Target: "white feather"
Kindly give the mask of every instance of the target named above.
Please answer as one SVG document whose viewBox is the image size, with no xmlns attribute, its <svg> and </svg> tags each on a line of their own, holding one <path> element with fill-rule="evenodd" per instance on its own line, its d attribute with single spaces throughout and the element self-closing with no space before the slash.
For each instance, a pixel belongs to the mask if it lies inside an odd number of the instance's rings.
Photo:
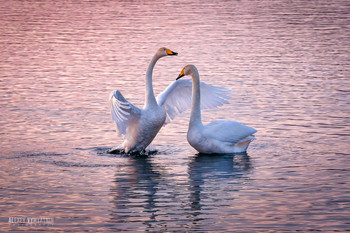
<svg viewBox="0 0 350 233">
<path fill-rule="evenodd" d="M 109 98 L 111 114 L 113 121 L 115 121 L 117 127 L 117 131 L 119 136 L 127 134 L 126 133 L 126 129 L 132 124 L 136 121 L 139 120 L 141 114 L 141 110 L 126 100 L 123 96 L 119 91 L 120 90 L 115 90 L 113 91 L 112 91 Z"/>
<path fill-rule="evenodd" d="M 206 125 L 205 126 L 203 130 L 203 134 L 210 136 L 217 140 L 219 140 L 223 142 L 228 142 L 232 144 L 235 144 L 239 142 L 243 139 L 257 132 L 258 131 L 253 128 L 248 126 L 241 123 L 234 121 L 220 120 L 218 121 L 214 121 Z"/>
<path fill-rule="evenodd" d="M 192 81 L 188 79 L 181 79 L 171 83 L 166 89 L 157 96 L 157 103 L 165 108 L 167 114 L 167 118 L 165 123 L 169 123 L 172 120 L 178 115 L 187 110 L 191 108 Z M 201 99 L 201 109 L 210 109 L 218 107 L 228 103 L 228 99 L 230 99 L 230 90 L 226 88 L 213 86 L 200 81 Z"/>
</svg>

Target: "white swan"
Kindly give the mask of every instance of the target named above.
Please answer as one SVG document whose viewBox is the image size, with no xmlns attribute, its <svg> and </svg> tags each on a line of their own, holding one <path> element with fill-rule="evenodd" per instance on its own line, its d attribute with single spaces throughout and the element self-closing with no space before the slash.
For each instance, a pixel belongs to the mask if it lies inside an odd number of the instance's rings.
<svg viewBox="0 0 350 233">
<path fill-rule="evenodd" d="M 146 91 L 144 107 L 141 109 L 127 101 L 117 89 L 110 94 L 110 103 L 112 119 L 116 122 L 118 136 L 124 136 L 124 140 L 121 147 L 116 150 L 122 149 L 125 153 L 142 152 L 150 144 L 157 134 L 161 127 L 174 118 L 176 114 L 180 113 L 191 107 L 191 95 L 192 83 L 188 80 L 183 80 L 175 81 L 169 85 L 166 89 L 155 98 L 152 83 L 152 75 L 153 69 L 158 59 L 165 56 L 178 54 L 166 48 L 160 48 L 155 54 L 148 67 L 146 74 Z M 227 103 L 228 95 L 229 91 L 225 88 L 215 87 L 201 82 L 201 89 L 205 95 L 203 95 L 202 108 L 213 108 Z"/>
<path fill-rule="evenodd" d="M 189 144 L 199 152 L 208 154 L 219 153 L 238 153 L 245 152 L 250 143 L 254 138 L 253 134 L 258 131 L 253 128 L 245 125 L 238 122 L 222 120 L 212 122 L 206 125 L 203 125 L 201 119 L 201 108 L 200 103 L 201 95 L 201 91 L 199 87 L 200 80 L 198 71 L 194 65 L 187 65 L 182 70 L 177 79 L 177 80 L 186 75 L 191 75 L 193 83 L 192 92 L 192 106 L 189 127 L 187 137 Z"/>
</svg>

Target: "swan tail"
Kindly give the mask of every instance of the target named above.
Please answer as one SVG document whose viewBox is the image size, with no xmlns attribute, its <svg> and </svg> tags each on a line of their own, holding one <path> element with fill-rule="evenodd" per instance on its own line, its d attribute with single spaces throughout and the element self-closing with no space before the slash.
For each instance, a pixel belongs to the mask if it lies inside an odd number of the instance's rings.
<svg viewBox="0 0 350 233">
<path fill-rule="evenodd" d="M 255 135 L 248 135 L 250 136 L 246 137 L 233 145 L 234 150 L 233 153 L 242 153 L 246 152 L 249 145 L 252 141 L 256 139 L 254 136 Z"/>
</svg>

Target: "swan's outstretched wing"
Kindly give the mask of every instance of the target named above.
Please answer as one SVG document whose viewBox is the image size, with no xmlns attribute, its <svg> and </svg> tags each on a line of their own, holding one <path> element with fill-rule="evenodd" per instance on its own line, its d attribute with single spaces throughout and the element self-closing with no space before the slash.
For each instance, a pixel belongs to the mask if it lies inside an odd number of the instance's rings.
<svg viewBox="0 0 350 233">
<path fill-rule="evenodd" d="M 112 91 L 109 98 L 111 114 L 112 116 L 112 120 L 116 122 L 117 127 L 117 131 L 119 135 L 119 136 L 124 135 L 126 134 L 126 130 L 128 126 L 132 124 L 140 118 L 141 110 L 126 100 L 123 96 L 118 90 L 113 90 L 115 91 Z"/>
<path fill-rule="evenodd" d="M 165 124 L 170 122 L 177 115 L 191 108 L 192 82 L 192 80 L 188 79 L 181 79 L 171 83 L 164 91 L 157 96 L 157 102 L 160 106 L 164 106 L 167 113 L 167 118 Z M 226 88 L 213 86 L 200 81 L 201 101 L 201 109 L 208 109 L 215 108 L 224 104 L 228 103 L 230 91 Z"/>
<path fill-rule="evenodd" d="M 251 135 L 252 135 L 257 132 L 257 130 L 251 127 L 235 121 L 218 120 L 210 123 L 209 124 L 204 126 L 203 133 L 209 137 L 215 138 L 223 142 L 228 142 L 234 144 Z"/>
</svg>

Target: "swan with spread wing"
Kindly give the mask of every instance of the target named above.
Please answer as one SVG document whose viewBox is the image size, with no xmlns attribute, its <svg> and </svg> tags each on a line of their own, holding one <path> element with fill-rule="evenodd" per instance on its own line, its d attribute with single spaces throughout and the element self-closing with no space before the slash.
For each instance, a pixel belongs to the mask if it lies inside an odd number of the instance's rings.
<svg viewBox="0 0 350 233">
<path fill-rule="evenodd" d="M 191 107 L 191 100 L 192 84 L 190 80 L 180 80 L 172 82 L 162 93 L 155 97 L 152 84 L 152 75 L 153 69 L 157 61 L 163 57 L 177 55 L 177 53 L 165 48 L 160 48 L 153 57 L 148 67 L 146 74 L 146 87 L 145 102 L 143 108 L 139 108 L 134 105 L 125 99 L 118 89 L 111 92 L 109 100 L 112 118 L 116 123 L 118 135 L 125 137 L 120 149 L 127 153 L 140 152 L 144 151 L 153 140 L 163 125 L 171 121 L 178 114 L 183 112 Z M 201 108 L 214 108 L 225 104 L 229 98 L 229 90 L 221 87 L 217 87 L 201 82 L 200 87 L 203 94 L 201 104 Z"/>
<path fill-rule="evenodd" d="M 235 121 L 222 120 L 214 121 L 204 126 L 201 119 L 201 101 L 203 97 L 203 93 L 200 87 L 200 82 L 198 70 L 194 65 L 188 65 L 183 68 L 178 77 L 177 80 L 186 75 L 191 75 L 193 84 L 192 91 L 192 103 L 190 120 L 187 135 L 187 139 L 190 145 L 198 151 L 198 152 L 208 154 L 233 153 L 241 153 L 246 151 L 251 141 L 255 139 L 253 134 L 258 131 L 253 128 Z"/>
</svg>

